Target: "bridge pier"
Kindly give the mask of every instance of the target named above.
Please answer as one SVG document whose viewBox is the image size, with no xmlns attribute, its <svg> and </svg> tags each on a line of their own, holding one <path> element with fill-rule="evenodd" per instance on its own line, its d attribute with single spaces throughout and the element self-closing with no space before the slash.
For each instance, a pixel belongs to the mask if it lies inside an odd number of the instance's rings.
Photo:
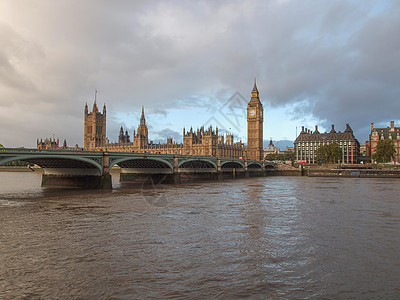
<svg viewBox="0 0 400 300">
<path fill-rule="evenodd" d="M 107 173 L 102 176 L 94 175 L 70 175 L 48 174 L 43 174 L 42 178 L 41 187 L 68 187 L 90 189 L 112 189 L 111 175 Z"/>
<path fill-rule="evenodd" d="M 90 168 L 66 168 L 62 169 L 56 168 L 43 168 L 44 172 L 42 176 L 42 180 L 41 187 L 70 187 L 74 188 L 95 189 L 112 189 L 112 180 L 111 176 L 108 172 L 108 170 L 101 175 L 98 169 Z"/>
</svg>

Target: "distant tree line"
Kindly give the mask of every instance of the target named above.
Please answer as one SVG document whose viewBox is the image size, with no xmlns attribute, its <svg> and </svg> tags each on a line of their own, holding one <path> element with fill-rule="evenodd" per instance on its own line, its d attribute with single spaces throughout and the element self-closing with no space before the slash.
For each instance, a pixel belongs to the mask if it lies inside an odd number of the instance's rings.
<svg viewBox="0 0 400 300">
<path fill-rule="evenodd" d="M 269 161 L 294 161 L 295 157 L 294 152 L 290 151 L 283 153 L 271 153 L 266 155 L 265 159 Z"/>
</svg>

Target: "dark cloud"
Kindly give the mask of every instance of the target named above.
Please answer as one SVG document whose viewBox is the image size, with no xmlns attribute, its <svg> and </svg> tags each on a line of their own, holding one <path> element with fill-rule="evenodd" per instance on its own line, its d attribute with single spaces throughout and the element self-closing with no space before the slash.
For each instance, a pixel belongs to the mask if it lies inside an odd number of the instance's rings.
<svg viewBox="0 0 400 300">
<path fill-rule="evenodd" d="M 143 104 L 149 113 L 168 118 L 168 110 L 191 106 L 195 115 L 198 107 L 207 107 L 211 113 L 237 91 L 249 98 L 253 79 L 256 75 L 261 97 L 267 107 L 288 107 L 288 119 L 305 120 L 313 119 L 327 128 L 333 122 L 338 128 L 349 122 L 357 134 L 365 134 L 370 122 L 383 123 L 398 119 L 399 104 L 400 52 L 400 4 L 396 1 L 349 1 L 345 0 L 293 1 L 288 0 L 252 1 L 154 1 L 150 2 L 128 1 L 33 1 L 5 0 L 0 5 L 0 108 L 0 143 L 12 146 L 34 146 L 35 137 L 53 135 L 69 138 L 69 144 L 82 143 L 83 108 L 86 101 L 92 106 L 95 89 L 99 90 L 98 102 L 106 102 L 110 118 L 108 132 L 117 135 L 120 126 L 125 122 L 130 132 L 137 126 L 137 121 L 122 120 L 119 113 L 139 111 Z M 154 125 L 153 132 L 162 132 L 160 128 Z M 284 126 L 284 120 L 275 126 Z"/>
</svg>

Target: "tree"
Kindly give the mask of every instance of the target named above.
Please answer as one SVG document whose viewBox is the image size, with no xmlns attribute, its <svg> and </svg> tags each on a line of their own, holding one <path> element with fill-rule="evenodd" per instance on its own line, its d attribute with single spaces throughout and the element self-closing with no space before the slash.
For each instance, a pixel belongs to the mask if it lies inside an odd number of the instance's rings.
<svg viewBox="0 0 400 300">
<path fill-rule="evenodd" d="M 328 144 L 329 154 L 329 162 L 334 163 L 336 163 L 341 159 L 342 155 L 342 150 L 339 145 L 335 142 Z"/>
<path fill-rule="evenodd" d="M 323 164 L 328 162 L 328 145 L 320 145 L 316 151 L 315 156 L 316 154 L 316 160 L 318 164 Z"/>
<path fill-rule="evenodd" d="M 318 164 L 331 163 L 337 163 L 339 159 L 340 159 L 342 155 L 342 151 L 340 147 L 337 143 L 333 142 L 333 143 L 322 145 L 320 145 L 316 151 L 316 160 Z"/>
<path fill-rule="evenodd" d="M 287 161 L 289 160 L 294 161 L 295 155 L 294 157 L 294 152 L 288 151 L 289 152 L 281 153 L 270 153 L 266 155 L 265 159 L 271 161 Z"/>
<path fill-rule="evenodd" d="M 395 149 L 393 141 L 389 139 L 385 140 L 379 140 L 379 141 L 372 157 L 375 161 L 379 163 L 383 163 L 390 162 L 395 156 Z"/>
</svg>

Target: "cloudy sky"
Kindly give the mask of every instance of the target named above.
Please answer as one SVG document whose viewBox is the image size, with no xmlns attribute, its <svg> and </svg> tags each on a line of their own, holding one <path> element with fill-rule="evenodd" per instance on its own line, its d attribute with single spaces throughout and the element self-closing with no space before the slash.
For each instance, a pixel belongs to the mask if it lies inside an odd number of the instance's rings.
<svg viewBox="0 0 400 300">
<path fill-rule="evenodd" d="M 69 145 L 83 144 L 83 110 L 86 102 L 92 108 L 95 90 L 98 90 L 97 101 L 99 105 L 107 104 L 107 135 L 111 141 L 116 140 L 121 125 L 131 132 L 138 124 L 142 105 L 144 105 L 151 139 L 156 140 L 170 136 L 179 140 L 183 127 L 218 126 L 223 130 L 233 132 L 237 138 L 246 141 L 246 120 L 244 109 L 249 98 L 255 76 L 264 108 L 264 138 L 294 140 L 302 125 L 313 129 L 318 124 L 320 131 L 328 130 L 333 123 L 337 130 L 344 130 L 346 122 L 350 124 L 361 144 L 367 139 L 371 122 L 386 127 L 392 119 L 400 127 L 400 1 L 301 0 L 203 1 L 137 1 L 1 0 L 0 5 L 0 143 L 9 147 L 36 147 L 36 138 L 54 137 L 66 138 Z"/>
</svg>

